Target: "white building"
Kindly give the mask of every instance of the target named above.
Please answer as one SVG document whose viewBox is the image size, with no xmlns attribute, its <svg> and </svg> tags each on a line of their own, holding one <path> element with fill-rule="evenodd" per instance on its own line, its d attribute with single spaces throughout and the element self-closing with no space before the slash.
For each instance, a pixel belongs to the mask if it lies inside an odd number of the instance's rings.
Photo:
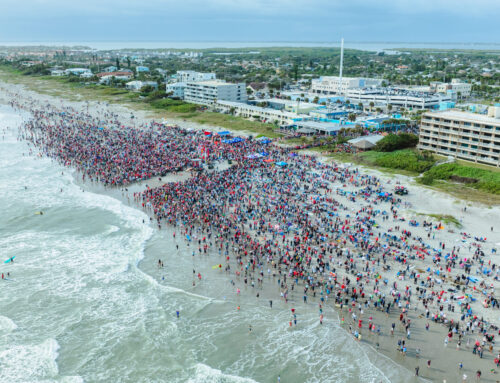
<svg viewBox="0 0 500 383">
<path fill-rule="evenodd" d="M 144 86 L 151 86 L 156 89 L 158 88 L 158 86 L 157 82 L 151 81 L 131 81 L 125 84 L 126 88 L 130 90 L 137 91 L 141 90 Z"/>
<path fill-rule="evenodd" d="M 186 71 L 177 71 L 176 78 L 177 82 L 185 82 L 183 83 L 191 82 L 195 82 L 215 80 L 217 78 L 216 77 L 215 73 L 205 73 L 188 70 L 184 70 Z"/>
<path fill-rule="evenodd" d="M 51 76 L 55 76 L 58 77 L 63 76 L 65 75 L 65 71 L 60 69 L 52 69 L 50 70 Z"/>
<path fill-rule="evenodd" d="M 166 84 L 166 93 L 169 94 L 171 93 L 170 97 L 181 99 L 184 99 L 184 92 L 186 85 L 186 83 L 182 82 L 178 82 L 174 83 Z"/>
<path fill-rule="evenodd" d="M 405 89 L 380 88 L 378 89 L 354 89 L 347 91 L 344 95 L 346 99 L 350 101 L 351 104 L 356 104 L 360 103 L 364 104 L 368 104 L 372 102 L 376 105 L 391 105 L 394 107 L 403 107 L 407 109 L 435 109 L 439 107 L 442 102 L 447 102 L 451 101 L 451 97 L 447 95 L 419 92 L 417 92 Z"/>
<path fill-rule="evenodd" d="M 272 123 L 276 123 L 279 125 L 289 125 L 301 117 L 295 113 L 269 108 L 261 107 L 254 105 L 250 105 L 245 103 L 228 101 L 219 101 L 214 104 L 218 112 L 224 113 L 228 113 L 245 118 L 251 118 L 256 119 L 262 122 Z"/>
<path fill-rule="evenodd" d="M 212 81 L 192 82 L 187 82 L 184 91 L 184 100 L 188 102 L 205 105 L 213 105 L 217 100 L 221 100 L 237 102 L 247 102 L 246 83 L 239 83 L 233 84 L 218 80 L 210 80 Z"/>
<path fill-rule="evenodd" d="M 318 104 L 303 102 L 298 100 L 294 101 L 282 99 L 274 98 L 269 99 L 255 100 L 249 102 L 254 104 L 259 103 L 266 103 L 268 107 L 275 109 L 284 110 L 295 113 L 302 114 L 307 114 L 312 111 L 317 109 L 319 106 Z"/>
<path fill-rule="evenodd" d="M 472 84 L 463 82 L 459 79 L 452 79 L 451 83 L 437 82 L 431 82 L 430 87 L 431 91 L 447 94 L 449 90 L 454 91 L 459 98 L 466 98 L 470 96 L 471 92 Z"/>
<path fill-rule="evenodd" d="M 90 69 L 86 68 L 70 68 L 65 70 L 65 74 L 68 75 L 73 75 L 80 76 L 84 74 L 85 73 L 90 73 L 88 74 L 92 75 L 92 73 Z"/>
<path fill-rule="evenodd" d="M 311 92 L 317 94 L 329 95 L 338 94 L 343 94 L 350 90 L 355 89 L 371 87 L 379 87 L 382 83 L 383 79 L 351 77 L 344 77 L 341 79 L 337 76 L 323 76 L 318 79 L 313 79 L 311 85 Z"/>
</svg>

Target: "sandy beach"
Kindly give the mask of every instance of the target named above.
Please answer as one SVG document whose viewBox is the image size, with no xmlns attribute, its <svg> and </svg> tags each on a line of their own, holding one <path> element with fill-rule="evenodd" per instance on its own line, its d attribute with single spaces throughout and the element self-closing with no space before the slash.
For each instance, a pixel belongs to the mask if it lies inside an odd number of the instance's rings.
<svg viewBox="0 0 500 383">
<path fill-rule="evenodd" d="M 487 323 L 488 334 L 498 335 L 499 308 L 485 307 L 484 303 L 488 296 L 498 297 L 499 284 L 491 265 L 498 263 L 496 250 L 500 249 L 500 207 L 461 201 L 442 193 L 416 185 L 409 177 L 395 175 L 391 176 L 369 169 L 360 169 L 351 179 L 324 177 L 325 189 L 317 192 L 320 198 L 332 197 L 340 203 L 336 212 L 340 220 L 347 220 L 356 216 L 361 207 L 379 211 L 373 231 L 383 244 L 398 251 L 380 263 L 380 258 L 367 259 L 357 247 L 350 243 L 334 248 L 341 251 L 342 256 L 330 257 L 330 268 L 336 267 L 335 277 L 340 286 L 347 277 L 354 281 L 359 272 L 365 273 L 365 260 L 370 274 L 359 278 L 365 285 L 366 297 L 374 295 L 369 304 L 359 302 L 339 305 L 332 293 L 323 303 L 318 296 L 308 293 L 307 302 L 303 301 L 305 281 L 301 280 L 295 284 L 295 289 L 287 289 L 287 300 L 283 301 L 283 290 L 278 283 L 280 275 L 273 276 L 266 271 L 272 268 L 269 259 L 264 261 L 262 282 L 251 288 L 242 275 L 235 275 L 234 270 L 242 270 L 240 260 L 232 255 L 228 261 L 217 251 L 216 243 L 223 247 L 225 240 L 221 238 L 207 249 L 207 256 L 196 254 L 196 269 L 206 278 L 216 275 L 227 279 L 227 298 L 236 301 L 238 295 L 254 296 L 259 292 L 256 304 L 267 305 L 269 300 L 276 301 L 275 307 L 281 310 L 317 311 L 319 303 L 324 306 L 324 321 L 339 323 L 349 336 L 357 330 L 359 318 L 363 318 L 362 336 L 359 342 L 374 365 L 384 357 L 407 369 L 412 376 L 418 367 L 419 377 L 413 379 L 443 382 L 475 381 L 478 369 L 482 372 L 481 381 L 496 382 L 500 380 L 494 361 L 500 351 L 496 344 L 488 342 L 483 345 L 484 353 L 481 358 L 473 352 L 475 342 L 483 342 L 478 323 Z M 96 102 L 69 102 L 31 92 L 19 86 L 2 83 L 0 87 L 0 103 L 10 103 L 15 93 L 17 103 L 25 103 L 28 108 L 69 106 L 95 116 L 111 113 L 123 126 L 139 126 L 151 123 L 147 113 L 132 112 L 119 105 L 107 105 Z M 168 182 L 181 182 L 189 180 L 193 176 L 188 172 L 154 177 L 125 186 L 106 187 L 99 183 L 81 179 L 81 173 L 75 172 L 74 176 L 85 190 L 105 194 L 146 212 L 151 218 L 150 226 L 156 228 L 156 216 L 151 207 L 143 209 L 138 195 L 148 188 L 159 188 Z M 373 195 L 363 195 L 360 191 L 363 187 L 361 175 L 375 176 L 382 188 L 392 191 L 397 184 L 407 186 L 410 193 L 391 205 L 381 200 L 376 200 L 379 205 L 375 207 Z M 461 277 L 466 272 L 458 264 L 448 268 L 445 263 L 433 262 L 433 254 L 444 245 L 443 252 L 457 254 L 462 258 L 473 258 L 476 250 L 482 249 L 481 263 L 472 263 L 470 275 L 476 282 Z M 197 249 L 196 244 L 179 238 L 184 226 L 161 224 L 165 241 L 174 241 L 186 255 Z M 411 291 L 411 299 L 400 299 L 387 316 L 382 307 L 374 308 L 377 297 L 394 297 L 398 293 Z M 161 279 L 155 252 L 147 255 L 138 266 L 155 279 Z M 414 244 L 417 238 L 429 245 L 415 251 L 403 262 L 394 259 L 406 251 L 406 242 Z M 167 121 L 186 129 L 209 130 L 216 131 L 221 129 L 176 121 Z M 355 170 L 355 166 L 348 164 L 336 164 L 331 159 L 319 157 L 319 161 L 333 168 Z M 471 307 L 473 327 L 465 331 L 464 311 L 460 308 L 467 304 Z M 344 250 L 352 253 L 357 269 L 343 268 Z M 452 223 L 446 223 L 429 215 L 451 215 L 460 221 L 460 228 Z M 333 284 L 331 272 L 322 269 L 323 276 L 317 269 L 314 276 Z M 451 320 L 462 323 L 461 327 L 447 342 Z M 213 172 L 231 171 L 227 161 L 219 161 Z M 193 227 L 193 240 L 201 239 L 206 233 L 202 230 Z M 259 231 L 246 223 L 245 228 L 249 234 L 257 238 Z M 398 347 L 398 340 L 404 340 L 407 351 L 403 354 Z M 215 263 L 230 267 L 228 271 L 212 269 Z M 428 317 L 422 299 L 431 298 Z M 445 315 L 438 321 L 433 321 L 431 316 L 440 311 Z M 249 271 L 249 277 L 253 282 L 260 278 L 257 272 Z M 190 292 L 203 295 L 203 287 L 194 286 Z M 392 206 L 398 212 L 381 219 L 383 211 L 389 213 Z M 268 231 L 264 236 L 271 241 L 280 237 Z M 373 281 L 375 275 L 380 275 L 380 284 L 375 288 Z M 365 328 L 369 323 L 375 324 L 372 332 Z M 464 333 L 457 348 L 458 335 L 463 329 Z M 293 240 L 293 234 L 287 234 L 283 240 Z M 400 313 L 405 309 L 404 324 L 400 319 Z M 410 336 L 405 326 L 410 320 Z M 394 334 L 390 332 L 393 322 L 395 326 Z M 315 187 L 307 179 L 305 185 Z M 30 105 L 33 98 L 39 105 Z M 412 233 L 404 238 L 403 231 Z M 316 242 L 310 246 L 320 247 Z M 284 266 L 283 275 L 288 271 Z M 457 277 L 462 283 L 457 285 Z M 414 254 L 426 254 L 421 257 Z"/>
</svg>

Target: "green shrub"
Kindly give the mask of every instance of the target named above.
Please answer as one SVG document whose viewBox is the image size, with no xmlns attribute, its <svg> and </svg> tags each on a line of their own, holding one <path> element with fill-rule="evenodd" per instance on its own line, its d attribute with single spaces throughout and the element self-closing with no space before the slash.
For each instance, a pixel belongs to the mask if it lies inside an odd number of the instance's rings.
<svg viewBox="0 0 500 383">
<path fill-rule="evenodd" d="M 399 134 L 390 134 L 386 136 L 376 143 L 374 150 L 382 152 L 391 152 L 397 150 L 415 147 L 418 142 L 418 138 L 416 135 L 405 133 Z"/>
<path fill-rule="evenodd" d="M 166 98 L 162 99 L 157 99 L 150 102 L 151 106 L 156 109 L 164 109 L 176 113 L 194 113 L 197 109 L 197 104 L 192 104 L 186 103 L 181 100 L 177 100 Z"/>
<path fill-rule="evenodd" d="M 383 155 L 379 157 L 375 160 L 375 165 L 389 168 L 400 169 L 421 173 L 429 169 L 434 163 L 434 161 L 423 160 L 419 160 L 417 156 L 414 152 L 410 151 L 399 151 Z"/>
<path fill-rule="evenodd" d="M 434 182 L 434 178 L 432 175 L 428 174 L 424 174 L 423 176 L 417 179 L 418 182 L 424 185 L 432 185 Z"/>
<path fill-rule="evenodd" d="M 449 180 L 452 175 L 456 176 L 477 179 L 478 183 L 469 184 L 470 187 L 490 193 L 495 194 L 500 194 L 500 172 L 492 170 L 479 169 L 475 167 L 456 164 L 457 163 L 448 163 L 436 166 L 427 171 L 425 175 L 434 178 L 432 179 Z"/>
<path fill-rule="evenodd" d="M 369 164 L 389 168 L 407 170 L 416 173 L 420 173 L 424 172 L 432 167 L 434 163 L 433 157 L 427 157 L 419 155 L 415 151 L 406 149 L 406 150 L 395 151 L 390 153 L 380 152 L 365 152 L 360 155 L 363 160 Z"/>
</svg>

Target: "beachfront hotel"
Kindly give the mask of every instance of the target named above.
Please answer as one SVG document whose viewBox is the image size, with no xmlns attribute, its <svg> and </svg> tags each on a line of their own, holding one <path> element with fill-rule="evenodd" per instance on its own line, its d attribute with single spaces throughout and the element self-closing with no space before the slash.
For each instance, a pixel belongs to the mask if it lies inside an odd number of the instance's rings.
<svg viewBox="0 0 500 383">
<path fill-rule="evenodd" d="M 190 82 L 186 83 L 184 91 L 184 101 L 204 105 L 214 105 L 218 100 L 222 100 L 236 102 L 247 102 L 246 83 L 229 83 L 219 80 L 210 80 L 212 81 Z"/>
<path fill-rule="evenodd" d="M 420 128 L 419 143 L 419 149 L 426 150 L 439 154 L 473 162 L 496 166 L 500 166 L 500 107 L 490 107 L 488 115 L 483 115 L 455 110 L 428 112 L 423 114 Z"/>
</svg>

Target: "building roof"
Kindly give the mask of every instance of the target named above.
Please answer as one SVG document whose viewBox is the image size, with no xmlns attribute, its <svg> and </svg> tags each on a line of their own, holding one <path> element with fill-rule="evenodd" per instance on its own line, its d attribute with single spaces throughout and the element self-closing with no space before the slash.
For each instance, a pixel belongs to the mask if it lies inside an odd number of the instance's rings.
<svg viewBox="0 0 500 383">
<path fill-rule="evenodd" d="M 345 126 L 334 123 L 321 122 L 313 121 L 298 121 L 294 124 L 298 127 L 303 128 L 303 127 L 312 129 L 316 131 L 329 132 L 333 132 L 338 131 L 344 127 L 345 128 L 347 127 Z"/>
<path fill-rule="evenodd" d="M 221 105 L 238 108 L 245 108 L 245 109 L 257 112 L 265 112 L 277 114 L 287 118 L 294 119 L 299 118 L 297 114 L 291 112 L 269 108 L 261 107 L 254 105 L 238 102 L 228 101 L 222 100 L 218 100 L 217 103 Z"/>
<path fill-rule="evenodd" d="M 366 136 L 362 136 L 349 140 L 348 143 L 357 146 L 357 144 L 363 141 L 366 141 L 373 145 L 373 146 L 385 136 L 382 135 L 370 135 Z"/>
<path fill-rule="evenodd" d="M 454 119 L 480 122 L 491 124 L 500 125 L 500 119 L 480 114 L 469 112 L 465 112 L 455 109 L 447 109 L 449 110 L 442 111 L 430 112 L 426 112 L 425 115 L 430 115 L 438 117 Z"/>
<path fill-rule="evenodd" d="M 190 84 L 197 85 L 213 86 L 228 85 L 235 85 L 237 84 L 228 83 L 223 80 L 208 80 L 204 81 L 188 81 L 187 84 L 190 85 Z"/>
<path fill-rule="evenodd" d="M 375 147 L 375 144 L 365 139 L 364 139 L 352 144 L 352 145 L 359 149 L 367 150 L 372 148 Z"/>
<path fill-rule="evenodd" d="M 108 72 L 100 73 L 96 74 L 97 77 L 114 76 L 132 76 L 132 73 L 130 72 L 121 71 L 118 71 L 114 72 Z"/>
</svg>

